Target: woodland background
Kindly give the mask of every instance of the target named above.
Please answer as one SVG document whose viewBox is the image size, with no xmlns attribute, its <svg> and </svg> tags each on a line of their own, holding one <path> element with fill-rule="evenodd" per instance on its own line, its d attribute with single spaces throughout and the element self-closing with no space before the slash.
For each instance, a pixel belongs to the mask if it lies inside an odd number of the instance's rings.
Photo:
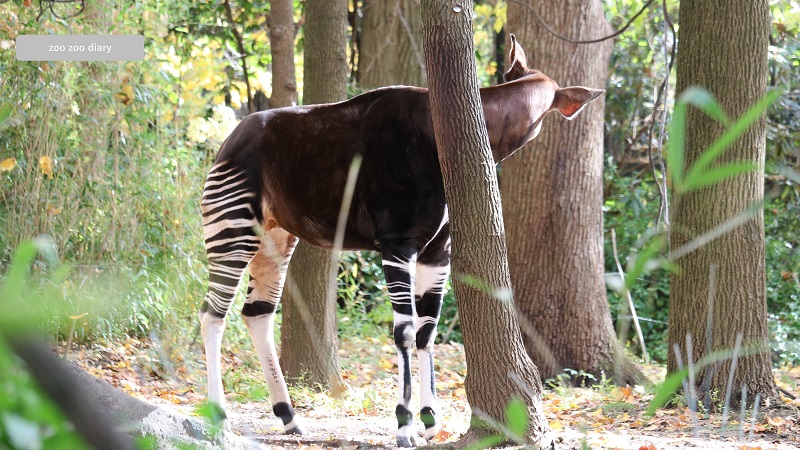
<svg viewBox="0 0 800 450">
<path fill-rule="evenodd" d="M 111 346 L 131 340 L 152 343 L 171 358 L 189 347 L 199 348 L 196 318 L 207 277 L 198 202 L 205 177 L 222 140 L 249 110 L 267 108 L 273 95 L 268 16 L 270 2 L 135 2 L 106 0 L 85 4 L 85 10 L 75 15 L 74 4 L 23 1 L 0 2 L 0 273 L 8 272 L 15 249 L 33 236 L 48 235 L 58 259 L 71 272 L 55 279 L 48 258 L 38 258 L 24 298 L 32 305 L 43 305 L 41 329 L 68 349 L 74 344 Z M 660 197 L 647 157 L 647 130 L 652 120 L 655 93 L 666 71 L 663 13 L 651 7 L 615 40 L 606 87 L 604 158 L 604 253 L 609 307 L 620 336 L 634 358 L 640 356 L 634 328 L 623 325 L 629 317 L 616 272 L 615 254 L 631 264 L 657 223 Z M 796 175 L 800 170 L 800 4 L 795 1 L 771 1 L 772 27 L 769 51 L 769 84 L 788 88 L 768 111 L 765 214 L 767 293 L 772 358 L 775 366 L 800 366 L 800 186 Z M 341 339 L 384 342 L 391 328 L 392 316 L 377 253 L 343 253 L 338 270 L 338 319 Z M 14 55 L 14 38 L 21 34 L 96 34 L 143 34 L 147 40 L 145 61 L 117 63 L 17 62 Z M 631 293 L 651 359 L 660 364 L 667 361 L 668 270 L 643 271 L 632 285 Z M 506 55 L 504 43 L 507 3 L 499 1 L 476 1 L 474 37 L 479 80 L 484 87 L 498 82 Z M 375 86 L 370 78 L 377 70 L 395 71 L 393 61 L 382 61 L 379 68 L 361 56 L 383 27 L 365 20 L 365 2 L 353 0 L 348 19 L 348 98 Z M 299 104 L 303 102 L 304 3 L 294 1 L 296 86 Z M 452 292 L 446 296 L 438 337 L 443 342 L 460 342 L 461 335 Z M 616 29 L 645 3 L 637 0 L 605 0 L 605 15 Z M 246 348 L 251 344 L 241 320 L 234 314 L 225 335 L 226 348 Z M 674 23 L 679 21 L 678 1 L 665 2 Z M 28 315 L 11 311 L 4 321 L 23 320 Z M 616 250 L 612 247 L 612 229 L 616 236 Z M 673 91 L 666 102 L 672 108 Z M 528 61 L 536 68 L 535 54 Z"/>
</svg>

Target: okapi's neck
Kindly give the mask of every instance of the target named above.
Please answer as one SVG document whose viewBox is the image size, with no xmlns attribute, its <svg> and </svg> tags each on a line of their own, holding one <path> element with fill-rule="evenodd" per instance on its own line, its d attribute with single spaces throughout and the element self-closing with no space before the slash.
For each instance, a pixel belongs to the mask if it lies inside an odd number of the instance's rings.
<svg viewBox="0 0 800 450">
<path fill-rule="evenodd" d="M 552 82 L 539 79 L 528 79 L 515 81 L 481 89 L 481 96 L 488 134 L 495 163 L 502 161 L 535 137 L 538 133 L 541 121 L 553 102 L 557 86 L 551 86 Z"/>
</svg>

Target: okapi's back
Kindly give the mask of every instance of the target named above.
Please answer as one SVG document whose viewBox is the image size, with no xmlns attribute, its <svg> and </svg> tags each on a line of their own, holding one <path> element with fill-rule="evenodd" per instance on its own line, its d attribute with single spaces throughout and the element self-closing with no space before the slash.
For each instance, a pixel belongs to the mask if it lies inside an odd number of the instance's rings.
<svg viewBox="0 0 800 450">
<path fill-rule="evenodd" d="M 251 205 L 260 223 L 267 228 L 276 225 L 313 244 L 325 247 L 331 246 L 349 169 L 355 155 L 364 157 L 345 232 L 345 248 L 374 248 L 375 228 L 368 210 L 369 191 L 377 189 L 376 180 L 380 183 L 406 183 L 408 171 L 418 171 L 407 160 L 429 160 L 431 155 L 417 155 L 420 148 L 435 156 L 427 102 L 427 91 L 419 88 L 393 87 L 369 92 L 340 103 L 282 108 L 255 113 L 245 118 L 224 143 L 217 157 L 216 164 L 229 164 L 243 172 L 254 193 Z"/>
</svg>

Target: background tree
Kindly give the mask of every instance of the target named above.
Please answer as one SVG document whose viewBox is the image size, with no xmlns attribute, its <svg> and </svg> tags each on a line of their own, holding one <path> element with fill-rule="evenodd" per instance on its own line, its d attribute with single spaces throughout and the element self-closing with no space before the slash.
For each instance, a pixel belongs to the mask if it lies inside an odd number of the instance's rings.
<svg viewBox="0 0 800 450">
<path fill-rule="evenodd" d="M 297 83 L 295 71 L 294 53 L 295 47 L 295 30 L 293 0 L 271 0 L 270 5 L 270 10 L 267 21 L 269 31 L 270 47 L 272 59 L 272 91 L 270 99 L 270 106 L 274 108 L 290 106 L 297 104 Z"/>
<path fill-rule="evenodd" d="M 524 148 L 509 157 L 501 166 L 501 191 L 504 201 L 504 220 L 508 225 L 509 259 L 515 302 L 524 317 L 521 321 L 527 350 L 544 379 L 558 376 L 566 368 L 593 375 L 599 381 L 601 373 L 620 384 L 633 384 L 643 377 L 625 357 L 613 329 L 604 280 L 603 227 L 603 101 L 595 101 L 576 119 L 568 122 L 554 115 L 546 119 L 541 134 Z M 588 45 L 574 44 L 547 33 L 529 9 L 509 1 L 507 30 L 517 36 L 523 48 L 530 49 L 531 59 L 530 66 L 541 70 L 562 85 L 583 85 L 596 88 L 605 86 L 612 41 Z M 600 0 L 545 0 L 533 3 L 547 24 L 572 40 L 593 39 L 609 33 Z"/>
<path fill-rule="evenodd" d="M 300 242 L 291 261 L 285 290 L 282 299 L 281 351 L 280 364 L 288 380 L 302 378 L 304 384 L 329 387 L 335 392 L 343 388 L 344 382 L 341 377 L 338 361 L 338 346 L 335 297 L 329 302 L 328 296 L 331 256 L 329 251 Z M 347 0 L 337 0 L 333 3 L 326 0 L 306 0 L 305 7 L 304 92 L 303 103 L 309 104 L 339 101 L 346 99 L 347 65 L 346 53 L 347 37 Z"/>
<path fill-rule="evenodd" d="M 399 84 L 426 87 L 424 55 L 422 45 L 422 24 L 420 8 L 420 0 L 365 0 L 362 7 L 363 15 L 361 39 L 358 51 L 358 86 L 368 89 Z"/>
<path fill-rule="evenodd" d="M 467 364 L 469 371 L 465 381 L 466 394 L 474 413 L 470 429 L 472 436 L 486 431 L 481 424 L 481 413 L 504 423 L 508 404 L 512 398 L 522 399 L 531 417 L 528 431 L 535 440 L 543 439 L 548 428 L 541 404 L 541 385 L 537 369 L 525 352 L 512 302 L 497 298 L 495 292 L 511 293 L 503 221 L 496 175 L 485 124 L 476 73 L 471 18 L 474 9 L 471 0 L 457 4 L 444 0 L 424 0 L 422 4 L 424 44 L 430 88 L 431 112 L 450 217 L 454 287 L 461 320 Z M 462 280 L 465 275 L 479 278 L 489 289 L 481 289 Z M 549 442 L 541 441 L 543 448 L 549 448 Z"/>
<path fill-rule="evenodd" d="M 757 206 L 751 218 L 736 228 L 676 261 L 678 270 L 671 276 L 668 371 L 676 371 L 678 366 L 673 346 L 678 345 L 685 364 L 687 354 L 686 337 L 691 334 L 693 342 L 691 357 L 694 362 L 711 351 L 734 348 L 737 334 L 742 333 L 744 346 L 759 349 L 760 353 L 739 359 L 732 387 L 734 394 L 747 385 L 751 401 L 758 392 L 765 398 L 778 399 L 770 363 L 766 302 L 763 209 L 758 207 L 764 196 L 765 122 L 761 119 L 731 145 L 719 160 L 719 164 L 741 161 L 753 163 L 755 170 L 688 193 L 673 200 L 670 239 L 670 246 L 673 251 L 750 207 Z M 767 92 L 767 61 L 770 27 L 769 6 L 767 0 L 739 0 L 727 1 L 683 0 L 681 4 L 680 43 L 677 68 L 678 93 L 695 84 L 708 89 L 731 117 L 738 118 Z M 723 130 L 722 126 L 705 114 L 690 109 L 686 122 L 685 167 L 691 167 Z M 731 364 L 724 363 L 696 375 L 700 396 L 709 391 L 725 392 Z M 710 314 L 713 320 L 708 335 L 707 318 Z"/>
</svg>

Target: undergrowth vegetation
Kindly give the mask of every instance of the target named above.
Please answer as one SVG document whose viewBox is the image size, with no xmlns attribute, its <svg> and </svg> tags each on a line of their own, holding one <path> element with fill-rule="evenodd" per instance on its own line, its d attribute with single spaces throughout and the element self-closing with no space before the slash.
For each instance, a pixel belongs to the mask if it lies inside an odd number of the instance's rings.
<svg viewBox="0 0 800 450">
<path fill-rule="evenodd" d="M 212 34 L 214 8 L 138 3 L 133 7 L 107 11 L 91 8 L 75 19 L 35 18 L 36 14 L 14 2 L 0 6 L 0 43 L 8 43 L 20 34 L 87 32 L 103 24 L 118 33 L 145 34 L 148 44 L 145 63 L 17 62 L 12 51 L 0 51 L 0 273 L 6 272 L 13 250 L 32 236 L 52 236 L 59 258 L 71 266 L 71 275 L 56 287 L 63 306 L 44 326 L 55 339 L 85 342 L 127 336 L 159 338 L 167 345 L 182 345 L 197 337 L 196 313 L 205 291 L 206 271 L 198 204 L 204 179 L 216 151 L 244 97 L 240 65 L 222 59 L 231 37 Z M 655 229 L 660 199 L 651 171 L 644 160 L 653 103 L 652 93 L 666 67 L 657 31 L 663 26 L 655 11 L 621 36 L 622 45 L 616 46 L 607 100 L 607 161 L 605 173 L 606 272 L 617 272 L 609 231 L 614 229 L 623 266 Z M 788 86 L 787 92 L 769 111 L 768 180 L 769 201 L 765 207 L 768 294 L 775 361 L 800 363 L 800 301 L 798 236 L 800 201 L 797 172 L 800 161 L 799 83 L 795 75 L 800 59 L 796 24 L 782 17 L 783 11 L 776 7 L 769 82 Z M 341 332 L 361 337 L 387 336 L 393 319 L 377 253 L 346 253 L 341 260 L 338 278 Z M 631 293 L 651 355 L 658 361 L 666 360 L 666 323 L 669 289 L 666 270 L 644 273 L 632 286 Z M 245 11 L 246 32 L 260 54 L 251 59 L 254 89 L 268 90 L 268 67 L 261 18 L 253 11 Z M 502 23 L 490 17 L 497 9 L 480 7 L 482 28 L 480 78 L 489 83 L 498 66 L 489 60 L 494 44 L 488 40 Z M 461 340 L 455 303 L 451 292 L 444 300 L 439 340 Z M 26 294 L 32 297 L 49 284 L 41 260 L 34 265 L 35 280 Z M 226 340 L 247 339 L 239 318 L 232 314 Z M 609 302 L 616 321 L 620 304 L 620 294 L 609 289 Z M 622 333 L 626 341 L 634 340 L 633 330 Z"/>
</svg>

